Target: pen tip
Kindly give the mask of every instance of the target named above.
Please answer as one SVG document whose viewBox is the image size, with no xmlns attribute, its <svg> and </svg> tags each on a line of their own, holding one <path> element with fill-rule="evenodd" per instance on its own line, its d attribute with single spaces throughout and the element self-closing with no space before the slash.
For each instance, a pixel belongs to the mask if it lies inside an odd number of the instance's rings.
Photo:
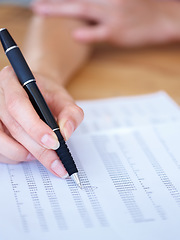
<svg viewBox="0 0 180 240">
<path fill-rule="evenodd" d="M 71 175 L 71 177 L 80 189 L 82 189 L 82 185 L 79 178 L 78 173 L 75 173 Z"/>
</svg>

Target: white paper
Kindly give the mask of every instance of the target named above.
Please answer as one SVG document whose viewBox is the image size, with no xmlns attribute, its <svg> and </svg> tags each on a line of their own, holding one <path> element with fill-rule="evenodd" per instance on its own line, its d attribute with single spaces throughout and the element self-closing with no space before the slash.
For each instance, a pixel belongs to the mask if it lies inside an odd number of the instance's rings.
<svg viewBox="0 0 180 240">
<path fill-rule="evenodd" d="M 157 93 L 138 96 L 128 97 L 119 97 L 100 100 L 83 101 L 77 102 L 83 109 L 85 113 L 84 121 L 82 123 L 80 127 L 77 131 L 77 134 L 84 133 L 88 133 L 94 131 L 96 132 L 99 131 L 111 129 L 122 128 L 146 125 L 154 125 L 169 122 L 175 122 L 180 120 L 180 116 L 179 107 L 165 92 L 157 92 Z"/>
<path fill-rule="evenodd" d="M 165 94 L 161 93 L 155 95 L 139 97 L 145 99 L 138 104 L 142 109 L 148 100 L 149 107 L 156 98 L 156 108 L 159 113 L 163 102 L 166 103 L 166 110 L 162 111 L 157 125 L 146 119 L 146 123 L 141 126 L 135 124 L 130 127 L 117 127 L 94 131 L 84 134 L 75 134 L 68 143 L 77 165 L 84 189 L 80 190 L 71 179 L 61 180 L 50 173 L 37 161 L 15 165 L 0 164 L 0 240 L 7 240 L 15 239 L 22 240 L 47 240 L 52 239 L 56 240 L 85 239 L 108 239 L 129 240 L 133 239 L 142 240 L 180 240 L 180 230 L 179 225 L 180 217 L 180 124 L 178 120 L 179 108 Z M 134 99 L 130 98 L 127 108 L 133 111 L 134 105 L 130 108 Z M 149 110 L 147 116 L 153 117 Z M 97 100 L 96 108 L 100 107 Z M 111 110 L 114 102 L 112 99 Z M 161 116 L 166 116 L 164 121 Z M 93 115 L 89 114 L 93 121 Z"/>
</svg>

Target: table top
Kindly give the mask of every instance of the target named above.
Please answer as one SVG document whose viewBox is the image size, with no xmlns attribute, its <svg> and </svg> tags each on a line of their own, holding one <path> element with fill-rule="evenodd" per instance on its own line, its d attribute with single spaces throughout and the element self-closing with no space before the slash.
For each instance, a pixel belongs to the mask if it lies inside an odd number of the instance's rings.
<svg viewBox="0 0 180 240">
<path fill-rule="evenodd" d="M 150 93 L 162 90 L 166 91 L 179 105 L 180 103 L 180 45 L 176 44 L 177 45 L 171 45 L 134 49 L 125 49 L 102 46 L 98 47 L 88 62 L 72 79 L 67 86 L 67 88 L 70 93 L 76 100 L 104 98 L 118 96 L 129 96 Z M 7 27 L 21 47 L 21 46 L 28 22 L 31 16 L 31 12 L 26 8 L 1 5 L 0 8 L 0 17 L 1 27 Z M 0 54 L 0 69 L 8 64 L 5 54 Z"/>
</svg>

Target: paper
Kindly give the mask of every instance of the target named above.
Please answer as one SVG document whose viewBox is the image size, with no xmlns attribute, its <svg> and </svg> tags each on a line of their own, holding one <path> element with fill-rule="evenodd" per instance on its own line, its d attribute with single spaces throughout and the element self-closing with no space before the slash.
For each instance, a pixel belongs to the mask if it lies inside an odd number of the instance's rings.
<svg viewBox="0 0 180 240">
<path fill-rule="evenodd" d="M 132 97 L 125 97 L 105 99 L 102 100 L 86 101 L 77 102 L 83 109 L 85 113 L 85 117 L 83 122 L 76 132 L 79 136 L 80 133 L 86 133 L 96 131 L 94 132 L 111 129 L 132 127 L 146 125 L 154 125 L 163 123 L 168 122 L 175 122 L 180 120 L 180 116 L 179 107 L 165 92 L 159 92 L 157 93 Z"/>
<path fill-rule="evenodd" d="M 80 190 L 71 179 L 62 180 L 49 173 L 38 161 L 13 165 L 0 164 L 0 240 L 20 239 L 37 240 L 61 239 L 65 240 L 76 239 L 108 239 L 129 240 L 133 239 L 144 240 L 179 240 L 180 236 L 179 224 L 180 220 L 180 131 L 179 108 L 165 93 L 159 93 L 151 95 L 126 99 L 126 107 L 131 114 L 132 126 L 118 127 L 111 122 L 106 130 L 106 125 L 99 130 L 93 129 L 92 124 L 97 116 L 93 116 L 89 111 L 89 120 L 86 124 L 89 130 L 85 134 L 84 127 L 76 133 L 68 143 L 77 165 L 84 189 Z M 102 108 L 101 114 L 107 116 L 105 112 L 111 112 L 111 117 L 116 116 L 116 109 L 112 106 L 118 102 L 121 106 L 125 99 L 114 99 L 109 106 L 105 100 L 105 109 L 102 102 L 97 101 L 93 108 Z M 142 119 L 142 126 L 136 122 L 137 112 L 134 107 L 134 102 L 138 102 L 139 108 L 148 110 L 146 116 L 140 114 Z M 82 103 L 87 112 L 92 102 Z M 122 114 L 121 122 L 128 117 Z M 157 122 L 150 121 L 156 118 Z M 103 124 L 105 118 L 101 118 Z M 166 108 L 162 109 L 165 104 Z"/>
</svg>

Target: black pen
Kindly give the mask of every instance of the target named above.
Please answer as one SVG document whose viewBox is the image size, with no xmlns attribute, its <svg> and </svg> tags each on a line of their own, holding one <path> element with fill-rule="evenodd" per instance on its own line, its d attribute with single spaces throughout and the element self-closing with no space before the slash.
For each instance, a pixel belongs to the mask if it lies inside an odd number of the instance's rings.
<svg viewBox="0 0 180 240">
<path fill-rule="evenodd" d="M 60 129 L 53 116 L 38 87 L 37 86 L 36 81 L 19 48 L 9 33 L 7 29 L 1 27 L 0 32 L 0 37 L 2 45 L 7 56 L 19 80 L 19 81 L 26 91 L 33 106 L 40 117 L 54 132 L 57 136 L 60 144 L 60 147 L 55 151 L 61 160 L 64 166 L 68 173 L 73 179 L 80 188 L 82 188 L 78 174 L 78 171 L 75 164 L 70 152 L 60 132 Z"/>
</svg>

